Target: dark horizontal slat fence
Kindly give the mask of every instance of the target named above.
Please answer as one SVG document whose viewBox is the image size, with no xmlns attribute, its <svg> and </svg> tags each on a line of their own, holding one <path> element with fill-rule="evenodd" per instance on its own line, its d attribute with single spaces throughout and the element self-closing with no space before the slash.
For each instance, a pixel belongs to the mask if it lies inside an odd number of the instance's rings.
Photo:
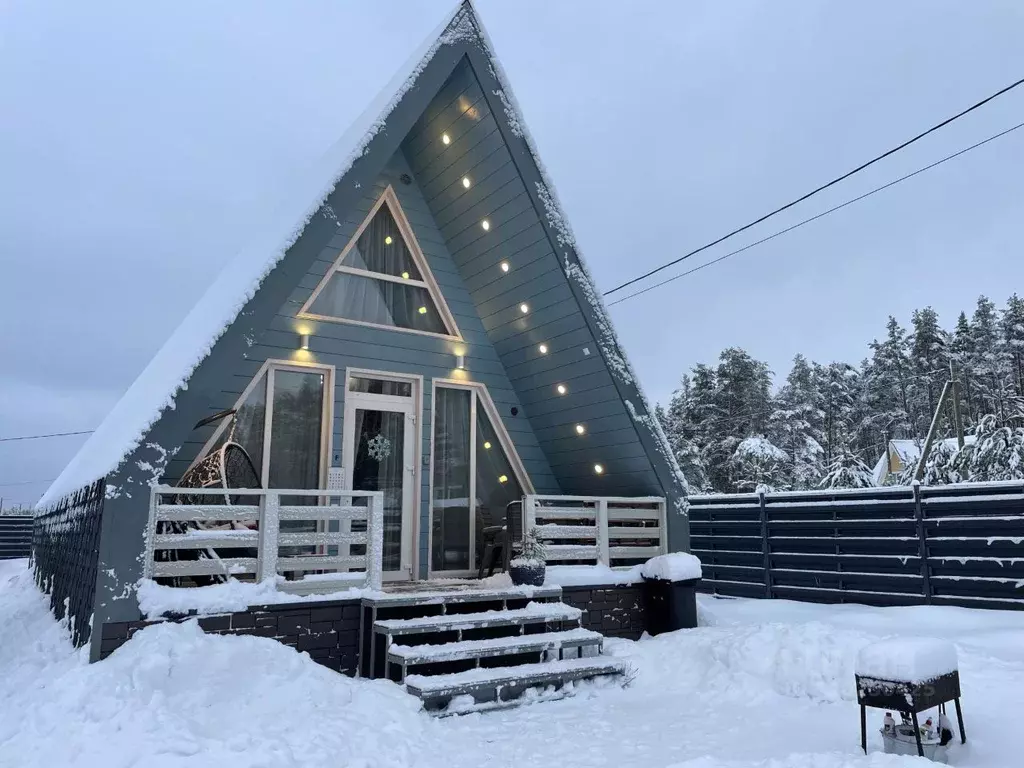
<svg viewBox="0 0 1024 768">
<path fill-rule="evenodd" d="M 901 487 L 848 490 L 690 497 L 691 548 L 703 562 L 703 590 L 729 596 L 781 598 L 820 602 L 852 602 L 879 605 L 934 604 L 1024 609 L 1024 482 L 929 487 Z"/>
<path fill-rule="evenodd" d="M 29 516 L 22 516 L 2 515 L 0 519 L 0 560 L 20 558 L 25 558 L 30 555 L 31 549 L 33 518 Z"/>
</svg>

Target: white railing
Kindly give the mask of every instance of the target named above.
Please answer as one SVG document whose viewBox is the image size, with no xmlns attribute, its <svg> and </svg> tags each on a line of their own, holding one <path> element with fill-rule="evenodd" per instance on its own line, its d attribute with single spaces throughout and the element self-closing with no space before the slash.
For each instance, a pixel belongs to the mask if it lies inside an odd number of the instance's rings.
<svg viewBox="0 0 1024 768">
<path fill-rule="evenodd" d="M 548 563 L 569 562 L 583 564 L 597 564 L 615 567 L 633 565 L 668 551 L 665 498 L 659 497 L 602 497 L 547 495 L 526 495 L 524 506 L 524 531 L 533 530 L 546 547 Z"/>
<path fill-rule="evenodd" d="M 379 590 L 382 583 L 383 539 L 383 492 L 272 489 L 177 488 L 163 485 L 153 487 L 146 540 L 145 577 L 237 576 L 257 581 L 284 575 L 287 580 L 280 588 L 293 593 L 331 592 L 344 587 L 362 586 Z M 204 557 L 197 559 L 173 559 L 181 550 L 203 551 Z M 210 497 L 210 504 L 177 503 L 183 497 Z M 245 556 L 221 557 L 217 550 L 250 550 Z M 165 532 L 171 523 L 185 524 L 185 532 Z M 350 554 L 353 546 L 366 547 L 363 554 Z M 219 524 L 227 527 L 219 530 L 210 527 Z M 295 499 L 310 503 L 296 504 Z"/>
</svg>

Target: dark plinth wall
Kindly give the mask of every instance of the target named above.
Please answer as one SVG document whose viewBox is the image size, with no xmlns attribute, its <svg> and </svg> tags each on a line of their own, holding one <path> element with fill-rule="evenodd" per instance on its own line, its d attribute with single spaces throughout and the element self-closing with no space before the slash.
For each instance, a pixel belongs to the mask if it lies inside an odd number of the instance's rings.
<svg viewBox="0 0 1024 768">
<path fill-rule="evenodd" d="M 646 628 L 646 617 L 643 584 L 634 585 L 614 585 L 563 587 L 562 602 L 583 610 L 582 623 L 584 628 L 599 632 L 608 637 L 617 637 L 638 640 Z"/>
</svg>

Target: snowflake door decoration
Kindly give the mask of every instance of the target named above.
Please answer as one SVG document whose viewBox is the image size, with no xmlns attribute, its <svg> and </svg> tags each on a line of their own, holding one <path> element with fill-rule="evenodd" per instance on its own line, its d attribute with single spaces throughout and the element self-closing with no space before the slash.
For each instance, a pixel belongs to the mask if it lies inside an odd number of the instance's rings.
<svg viewBox="0 0 1024 768">
<path fill-rule="evenodd" d="M 391 453 L 391 441 L 380 433 L 368 441 L 368 455 L 373 459 L 380 462 L 387 458 Z"/>
</svg>

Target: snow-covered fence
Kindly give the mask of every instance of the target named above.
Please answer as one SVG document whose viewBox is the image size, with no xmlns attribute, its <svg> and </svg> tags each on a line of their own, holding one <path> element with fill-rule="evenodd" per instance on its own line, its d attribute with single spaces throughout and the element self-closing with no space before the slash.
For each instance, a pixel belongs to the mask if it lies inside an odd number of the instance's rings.
<svg viewBox="0 0 1024 768">
<path fill-rule="evenodd" d="M 927 487 L 894 487 L 848 490 L 690 497 L 691 550 L 703 561 L 703 589 L 725 595 L 893 605 L 929 603 L 983 607 L 1024 609 L 1024 484 L 1018 482 Z"/>
<path fill-rule="evenodd" d="M 34 519 L 32 539 L 32 564 L 37 585 L 49 596 L 50 608 L 57 619 L 66 621 L 75 646 L 84 646 L 90 639 L 98 563 L 100 535 L 106 488 L 105 478 L 100 478 L 92 484 L 62 498 L 37 514 Z"/>
<path fill-rule="evenodd" d="M 31 551 L 33 520 L 32 516 L 18 515 L 0 515 L 0 560 L 28 557 Z"/>
<path fill-rule="evenodd" d="M 240 576 L 259 581 L 284 575 L 283 589 L 297 593 L 328 592 L 357 585 L 380 590 L 382 581 L 383 545 L 383 492 L 321 490 L 184 488 L 157 486 L 152 490 L 144 575 L 149 578 Z"/>
<path fill-rule="evenodd" d="M 534 530 L 545 545 L 548 564 L 599 564 L 612 567 L 636 565 L 667 551 L 666 503 L 663 497 L 601 497 L 546 495 L 526 495 L 524 507 L 524 530 Z"/>
</svg>

